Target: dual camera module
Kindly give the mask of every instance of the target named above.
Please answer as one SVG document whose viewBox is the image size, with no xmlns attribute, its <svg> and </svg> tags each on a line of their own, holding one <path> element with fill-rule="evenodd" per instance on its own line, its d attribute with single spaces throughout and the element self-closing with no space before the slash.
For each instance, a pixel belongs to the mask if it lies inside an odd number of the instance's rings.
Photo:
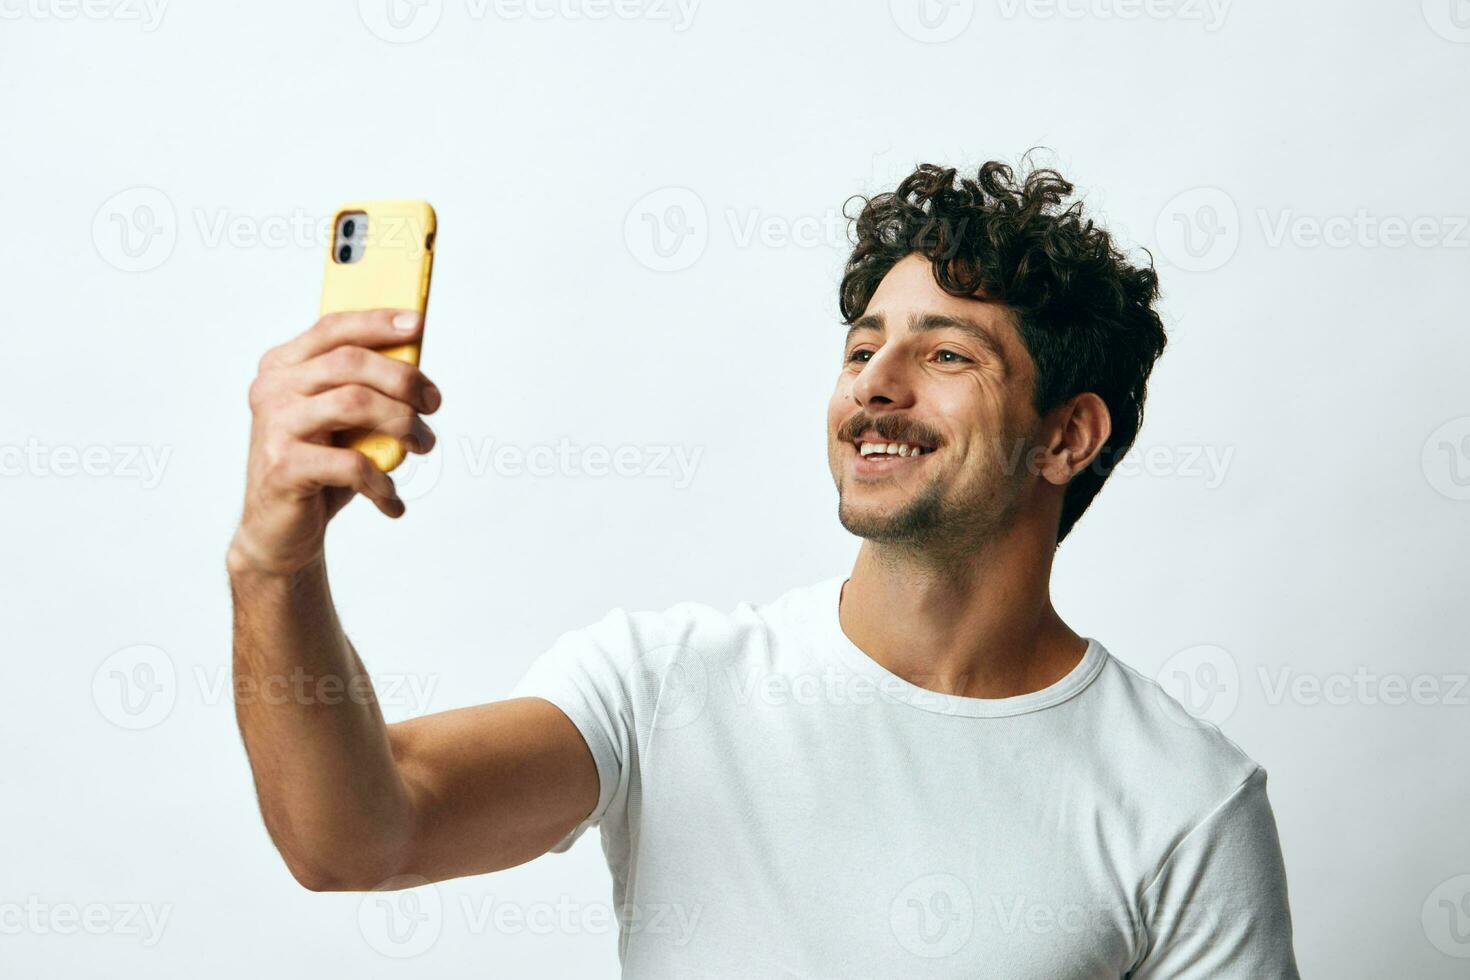
<svg viewBox="0 0 1470 980">
<path fill-rule="evenodd" d="M 362 261 L 368 246 L 368 234 L 369 216 L 364 210 L 343 212 L 337 216 L 331 254 L 335 262 L 343 265 Z M 432 251 L 435 234 L 431 229 L 426 235 L 420 223 L 392 214 L 378 216 L 380 223 L 374 244 L 388 248 L 403 248 L 413 255 L 421 240 L 424 252 Z"/>
<path fill-rule="evenodd" d="M 334 256 L 339 263 L 348 264 L 361 260 L 365 252 L 368 219 L 365 212 L 345 212 L 337 217 L 334 242 Z"/>
</svg>

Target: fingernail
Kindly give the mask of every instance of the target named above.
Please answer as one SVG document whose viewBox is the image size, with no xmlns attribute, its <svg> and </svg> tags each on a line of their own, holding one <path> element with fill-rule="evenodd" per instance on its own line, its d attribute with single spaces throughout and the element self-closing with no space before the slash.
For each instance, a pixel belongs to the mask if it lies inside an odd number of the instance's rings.
<svg viewBox="0 0 1470 980">
<path fill-rule="evenodd" d="M 435 385 L 430 384 L 426 388 L 424 394 L 425 407 L 430 412 L 436 411 L 442 401 L 442 395 Z"/>
<path fill-rule="evenodd" d="M 420 323 L 420 314 L 413 312 L 403 312 L 396 315 L 392 321 L 392 326 L 397 330 L 401 332 L 410 332 L 416 329 Z"/>
</svg>

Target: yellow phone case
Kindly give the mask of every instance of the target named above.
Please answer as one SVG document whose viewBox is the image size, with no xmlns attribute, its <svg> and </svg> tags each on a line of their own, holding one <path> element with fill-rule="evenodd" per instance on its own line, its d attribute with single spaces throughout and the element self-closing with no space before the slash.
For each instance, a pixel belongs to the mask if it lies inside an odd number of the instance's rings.
<svg viewBox="0 0 1470 980">
<path fill-rule="evenodd" d="M 332 219 L 333 241 L 329 246 L 321 306 L 321 314 L 382 308 L 413 309 L 425 314 L 428 300 L 437 221 L 433 208 L 423 200 L 392 200 L 351 203 L 337 209 Z M 397 468 L 407 455 L 396 437 L 359 430 L 340 434 L 339 444 L 364 452 L 385 473 Z M 365 246 L 360 258 L 350 263 L 338 261 L 336 231 L 343 216 L 359 212 L 366 216 Z M 417 366 L 422 346 L 417 342 L 380 349 L 387 356 Z"/>
</svg>

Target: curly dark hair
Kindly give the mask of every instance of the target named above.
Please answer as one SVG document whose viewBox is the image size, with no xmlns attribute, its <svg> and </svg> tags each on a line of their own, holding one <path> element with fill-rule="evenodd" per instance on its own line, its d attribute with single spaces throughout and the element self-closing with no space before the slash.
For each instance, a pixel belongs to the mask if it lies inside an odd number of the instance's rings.
<svg viewBox="0 0 1470 980">
<path fill-rule="evenodd" d="M 923 163 L 892 192 L 862 199 L 861 213 L 845 215 L 855 224 L 856 240 L 840 286 L 840 309 L 846 324 L 862 316 L 881 280 L 904 257 L 918 252 L 930 260 L 936 283 L 949 294 L 965 297 L 978 293 L 1003 303 L 1016 314 L 1021 338 L 1037 368 L 1033 404 L 1042 414 L 1082 391 L 1098 394 L 1111 414 L 1112 432 L 1093 464 L 1075 475 L 1065 493 L 1057 541 L 1064 539 L 1135 439 L 1142 419 L 1148 377 L 1167 340 L 1157 311 L 1158 279 L 1151 263 L 1143 268 L 1128 262 L 1105 231 L 1084 215 L 1081 200 L 1062 206 L 1075 188 L 1054 169 L 1032 169 L 1018 179 L 1009 166 L 992 160 L 981 167 L 976 178 L 956 178 L 957 170 Z"/>
</svg>

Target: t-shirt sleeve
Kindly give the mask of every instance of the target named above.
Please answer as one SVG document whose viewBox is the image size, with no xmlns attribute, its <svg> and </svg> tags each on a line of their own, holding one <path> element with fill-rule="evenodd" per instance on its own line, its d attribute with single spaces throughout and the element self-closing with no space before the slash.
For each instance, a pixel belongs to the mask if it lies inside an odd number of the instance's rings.
<svg viewBox="0 0 1470 980">
<path fill-rule="evenodd" d="M 1275 980 L 1300 978 L 1295 961 L 1285 872 L 1275 820 L 1266 793 L 1266 772 L 1258 766 L 1234 792 L 1178 844 L 1142 898 L 1146 948 L 1141 961 L 1129 976 L 1135 980 Z"/>
<path fill-rule="evenodd" d="M 633 620 L 625 611 L 617 608 L 593 625 L 563 634 L 549 649 L 536 658 L 509 696 L 542 698 L 559 708 L 580 732 L 594 758 L 599 780 L 599 798 L 593 812 L 550 850 L 565 852 L 588 827 L 597 825 L 620 800 L 626 800 L 632 755 L 636 751 L 629 685 L 637 680 L 637 666 L 641 660 L 640 639 Z"/>
</svg>

